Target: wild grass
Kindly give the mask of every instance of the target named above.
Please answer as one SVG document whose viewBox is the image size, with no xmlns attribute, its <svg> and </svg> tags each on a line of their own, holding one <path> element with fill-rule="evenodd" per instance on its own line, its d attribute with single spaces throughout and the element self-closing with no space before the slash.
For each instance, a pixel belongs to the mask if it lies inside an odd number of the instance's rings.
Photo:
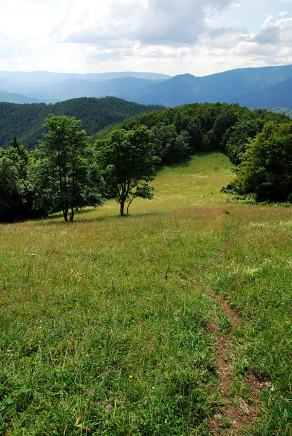
<svg viewBox="0 0 292 436">
<path fill-rule="evenodd" d="M 252 435 L 289 434 L 289 348 L 291 335 L 289 313 L 291 295 L 291 209 L 282 207 L 251 206 L 230 202 L 230 198 L 219 190 L 233 178 L 228 158 L 219 153 L 195 157 L 185 165 L 166 168 L 160 172 L 155 182 L 155 198 L 151 201 L 136 201 L 128 218 L 118 218 L 118 206 L 111 200 L 102 208 L 77 215 L 75 223 L 67 225 L 59 218 L 0 226 L 0 332 L 0 432 L 9 435 L 79 435 L 83 434 L 110 435 L 170 435 L 209 434 L 208 420 L 219 401 L 218 383 L 214 366 L 214 340 L 204 328 L 211 317 L 220 318 L 223 332 L 227 321 L 207 295 L 215 287 L 243 317 L 244 323 L 235 331 L 231 357 L 234 368 L 234 402 L 240 396 L 248 396 L 243 375 L 248 371 L 255 371 L 270 382 L 270 388 L 263 393 L 260 417 L 249 431 Z"/>
</svg>

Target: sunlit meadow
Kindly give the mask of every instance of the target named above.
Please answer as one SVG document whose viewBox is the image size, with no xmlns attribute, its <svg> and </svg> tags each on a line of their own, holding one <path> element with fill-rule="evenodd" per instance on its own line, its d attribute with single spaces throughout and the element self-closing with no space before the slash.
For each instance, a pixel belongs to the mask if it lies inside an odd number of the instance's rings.
<svg viewBox="0 0 292 436">
<path fill-rule="evenodd" d="M 138 201 L 134 203 L 127 218 L 118 218 L 118 205 L 112 201 L 95 210 L 89 209 L 77 215 L 75 224 L 65 224 L 58 218 L 0 226 L 0 303 L 1 307 L 0 390 L 0 433 L 8 435 L 77 435 L 85 434 L 108 435 L 208 435 L 208 419 L 221 400 L 214 363 L 214 337 L 205 328 L 209 319 L 216 319 L 221 327 L 220 334 L 228 334 L 228 323 L 225 316 L 208 296 L 213 288 L 236 309 L 243 321 L 232 334 L 231 360 L 234 371 L 233 395 L 235 403 L 240 397 L 249 402 L 244 376 L 247 371 L 252 371 L 267 380 L 267 388 L 261 393 L 261 405 L 258 418 L 246 431 L 252 435 L 290 434 L 291 410 L 288 405 L 291 343 L 291 320 L 289 316 L 292 277 L 291 240 L 292 220 L 291 209 L 286 207 L 241 204 L 219 190 L 234 177 L 227 157 L 219 153 L 197 156 L 183 165 L 162 169 L 155 182 L 155 198 L 151 201 Z"/>
</svg>

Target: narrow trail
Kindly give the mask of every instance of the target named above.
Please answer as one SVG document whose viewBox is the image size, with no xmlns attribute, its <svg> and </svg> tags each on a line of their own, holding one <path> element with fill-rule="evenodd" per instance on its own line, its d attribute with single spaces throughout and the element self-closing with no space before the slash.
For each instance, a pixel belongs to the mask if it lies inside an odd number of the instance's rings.
<svg viewBox="0 0 292 436">
<path fill-rule="evenodd" d="M 248 389 L 250 398 L 248 403 L 241 399 L 235 404 L 231 394 L 233 375 L 232 367 L 229 361 L 229 354 L 231 343 L 231 335 L 220 335 L 218 325 L 210 321 L 206 327 L 207 332 L 216 336 L 215 351 L 215 362 L 217 375 L 219 380 L 222 405 L 216 409 L 214 414 L 209 423 L 210 435 L 242 435 L 245 428 L 254 422 L 258 414 L 260 403 L 260 393 L 268 384 L 261 381 L 253 374 L 248 374 L 245 379 Z M 238 314 L 229 306 L 227 302 L 214 291 L 209 294 L 211 299 L 223 312 L 230 322 L 231 330 L 237 327 L 241 324 L 242 320 Z M 226 421 L 229 425 L 226 429 Z"/>
<path fill-rule="evenodd" d="M 229 334 L 224 334 L 220 333 L 218 324 L 213 320 L 209 320 L 206 326 L 206 332 L 215 337 L 215 363 L 216 371 L 219 383 L 221 398 L 221 404 L 215 408 L 212 416 L 209 421 L 209 427 L 210 435 L 218 436 L 225 435 L 242 436 L 245 432 L 246 428 L 254 423 L 258 415 L 261 403 L 260 398 L 261 393 L 265 388 L 269 388 L 271 385 L 263 380 L 255 374 L 250 372 L 245 375 L 245 381 L 249 395 L 249 399 L 247 402 L 241 398 L 234 399 L 232 392 L 232 388 L 234 377 L 233 370 L 229 355 L 232 342 L 232 332 L 244 322 L 240 315 L 234 310 L 230 306 L 226 300 L 213 290 L 208 295 L 212 302 L 224 313 L 230 324 L 231 328 Z M 236 234 L 236 229 L 230 228 L 226 230 L 226 236 L 221 247 L 209 263 L 198 267 L 199 271 L 204 271 L 212 267 L 219 265 L 228 253 L 233 242 L 233 239 Z"/>
</svg>

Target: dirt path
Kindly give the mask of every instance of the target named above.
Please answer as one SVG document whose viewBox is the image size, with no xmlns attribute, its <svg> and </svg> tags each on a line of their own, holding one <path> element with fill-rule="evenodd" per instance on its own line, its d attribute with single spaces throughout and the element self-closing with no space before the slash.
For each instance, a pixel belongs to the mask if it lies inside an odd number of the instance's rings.
<svg viewBox="0 0 292 436">
<path fill-rule="evenodd" d="M 242 435 L 246 427 L 253 423 L 257 416 L 260 404 L 260 393 L 266 387 L 266 383 L 260 380 L 253 374 L 246 375 L 246 383 L 249 391 L 250 399 L 248 403 L 241 399 L 235 404 L 232 397 L 231 392 L 233 377 L 233 373 L 231 365 L 229 361 L 229 352 L 231 344 L 231 339 L 230 335 L 220 335 L 218 325 L 210 321 L 206 328 L 209 333 L 218 336 L 215 345 L 216 349 L 215 354 L 215 360 L 216 370 L 220 385 L 220 390 L 222 402 L 222 407 L 218 407 L 215 411 L 214 415 L 211 419 L 209 425 L 211 435 Z M 231 326 L 231 330 L 239 326 L 242 321 L 238 314 L 231 308 L 225 300 L 220 297 L 215 291 L 210 293 L 210 297 L 215 304 L 219 306 L 229 320 Z"/>
</svg>

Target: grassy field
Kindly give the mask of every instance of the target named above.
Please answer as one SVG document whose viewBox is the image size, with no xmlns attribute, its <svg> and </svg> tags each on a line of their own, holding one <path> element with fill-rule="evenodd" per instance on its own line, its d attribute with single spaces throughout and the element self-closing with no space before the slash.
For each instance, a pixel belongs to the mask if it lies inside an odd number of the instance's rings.
<svg viewBox="0 0 292 436">
<path fill-rule="evenodd" d="M 270 206 L 250 206 L 233 202 L 219 190 L 233 178 L 227 158 L 219 153 L 194 157 L 188 164 L 162 170 L 155 182 L 155 198 L 151 201 L 136 201 L 128 218 L 117 218 L 118 206 L 110 201 L 102 208 L 77 215 L 75 223 L 65 225 L 60 218 L 0 226 L 0 333 L 0 433 L 7 435 L 198 435 L 240 433 L 255 435 L 291 435 L 291 410 L 288 400 L 291 389 L 291 320 L 290 316 L 292 275 L 291 242 L 292 217 L 290 208 Z M 245 425 L 237 429 L 225 411 L 217 349 L 220 336 L 229 341 L 227 361 L 230 369 L 229 401 L 244 417 Z M 257 401 L 248 387 L 248 378 L 252 375 L 262 384 Z M 241 320 L 233 325 L 224 305 Z M 209 424 L 215 420 L 219 425 Z"/>
</svg>

